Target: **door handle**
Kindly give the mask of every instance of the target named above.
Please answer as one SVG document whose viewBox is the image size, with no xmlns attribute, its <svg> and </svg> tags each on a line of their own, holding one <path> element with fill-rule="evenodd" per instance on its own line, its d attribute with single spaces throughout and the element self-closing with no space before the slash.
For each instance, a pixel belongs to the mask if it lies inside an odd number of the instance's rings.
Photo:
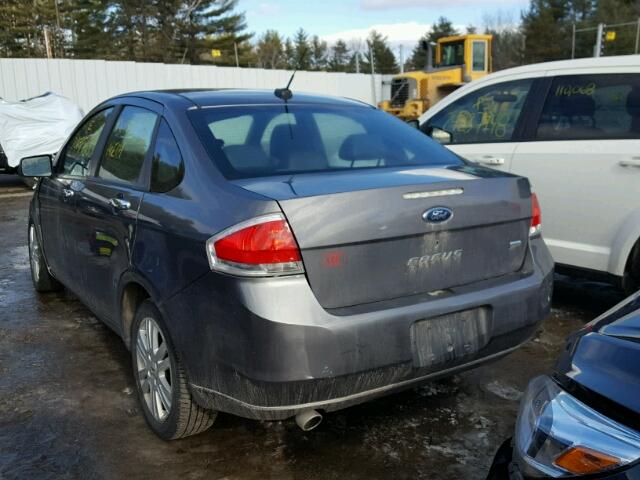
<svg viewBox="0 0 640 480">
<path fill-rule="evenodd" d="M 631 167 L 640 168 L 640 158 L 633 157 L 633 158 L 626 160 L 621 160 L 618 164 L 624 167 Z"/>
<path fill-rule="evenodd" d="M 131 203 L 129 201 L 122 198 L 115 197 L 110 199 L 109 199 L 108 203 L 114 208 L 118 210 L 126 210 L 130 208 L 131 207 Z"/>
<path fill-rule="evenodd" d="M 486 156 L 480 157 L 476 159 L 476 163 L 493 166 L 502 165 L 504 165 L 506 159 L 499 157 L 490 156 Z"/>
<path fill-rule="evenodd" d="M 62 192 L 64 198 L 69 198 L 73 197 L 75 192 L 73 190 L 65 188 L 64 189 L 63 187 Z"/>
</svg>

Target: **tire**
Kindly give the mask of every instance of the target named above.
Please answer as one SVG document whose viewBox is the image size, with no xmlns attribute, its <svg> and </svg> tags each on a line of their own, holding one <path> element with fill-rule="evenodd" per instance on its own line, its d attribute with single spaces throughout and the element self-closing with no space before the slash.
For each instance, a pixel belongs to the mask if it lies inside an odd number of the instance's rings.
<svg viewBox="0 0 640 480">
<path fill-rule="evenodd" d="M 32 282 L 36 291 L 43 293 L 61 290 L 62 286 L 50 273 L 47 266 L 37 234 L 34 223 L 30 220 L 28 230 L 29 256 Z"/>
<path fill-rule="evenodd" d="M 622 287 L 626 295 L 631 295 L 640 289 L 640 243 L 637 243 L 633 249 L 629 258 L 627 268 L 622 280 Z"/>
<path fill-rule="evenodd" d="M 163 440 L 171 440 L 193 435 L 206 431 L 214 422 L 218 412 L 205 409 L 195 403 L 189 391 L 186 373 L 169 337 L 167 328 L 158 309 L 150 300 L 145 300 L 138 309 L 132 326 L 131 339 L 131 346 L 133 370 L 139 401 L 146 421 L 153 431 Z"/>
</svg>

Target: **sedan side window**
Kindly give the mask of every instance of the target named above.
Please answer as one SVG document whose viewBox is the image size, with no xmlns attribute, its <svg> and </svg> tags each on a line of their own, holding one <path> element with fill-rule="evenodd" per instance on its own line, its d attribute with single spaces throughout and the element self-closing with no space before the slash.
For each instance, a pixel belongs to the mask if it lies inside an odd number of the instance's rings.
<svg viewBox="0 0 640 480">
<path fill-rule="evenodd" d="M 152 164 L 151 185 L 151 190 L 155 192 L 166 192 L 176 187 L 181 181 L 184 175 L 184 162 L 175 138 L 166 121 L 162 119 L 158 130 Z"/>
<path fill-rule="evenodd" d="M 459 99 L 435 115 L 428 123 L 428 127 L 436 127 L 452 134 L 451 144 L 507 142 L 511 140 L 525 101 L 533 82 L 532 78 L 519 81 L 507 82 L 486 87 L 471 93 Z"/>
<path fill-rule="evenodd" d="M 127 106 L 122 111 L 110 135 L 102 155 L 101 164 L 98 172 L 98 176 L 105 179 L 134 184 L 138 183 L 146 155 L 150 146 L 152 137 L 158 116 L 154 113 L 143 108 L 131 106 Z"/>
<path fill-rule="evenodd" d="M 600 75 L 580 75 L 556 77 L 553 81 L 538 124 L 536 139 L 541 140 L 613 139 L 626 138 L 640 138 L 640 79 L 637 74 L 604 74 Z"/>
<path fill-rule="evenodd" d="M 72 137 L 68 143 L 59 161 L 61 166 L 60 173 L 65 175 L 78 176 L 82 177 L 88 175 L 89 162 L 94 152 L 99 139 L 109 116 L 114 108 L 108 108 L 95 114 L 86 121 Z"/>
</svg>

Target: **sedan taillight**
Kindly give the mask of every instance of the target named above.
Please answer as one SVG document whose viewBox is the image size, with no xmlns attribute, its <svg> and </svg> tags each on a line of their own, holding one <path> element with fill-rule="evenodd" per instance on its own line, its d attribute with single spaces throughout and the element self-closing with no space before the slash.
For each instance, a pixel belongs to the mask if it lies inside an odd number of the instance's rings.
<svg viewBox="0 0 640 480">
<path fill-rule="evenodd" d="M 268 214 L 238 224 L 223 231 L 207 240 L 206 248 L 211 269 L 241 276 L 273 276 L 299 274 L 304 272 L 300 251 L 289 225 L 282 214 Z"/>
<path fill-rule="evenodd" d="M 529 237 L 535 237 L 540 236 L 542 230 L 541 213 L 541 209 L 536 194 L 532 193 L 531 197 L 532 207 L 532 215 L 529 233 Z"/>
</svg>

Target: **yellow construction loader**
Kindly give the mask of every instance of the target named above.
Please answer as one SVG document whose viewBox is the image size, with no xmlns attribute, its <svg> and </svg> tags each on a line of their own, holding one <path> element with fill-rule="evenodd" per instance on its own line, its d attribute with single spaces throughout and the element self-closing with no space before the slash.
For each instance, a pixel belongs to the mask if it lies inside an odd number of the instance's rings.
<svg viewBox="0 0 640 480">
<path fill-rule="evenodd" d="M 468 34 L 469 35 L 453 36 L 440 38 L 436 43 L 435 58 L 435 65 L 432 64 L 432 45 L 425 42 L 424 47 L 427 57 L 427 64 L 425 70 L 408 72 L 394 76 L 391 82 L 391 98 L 380 103 L 379 108 L 406 121 L 415 120 L 429 108 L 452 91 L 469 82 L 491 73 L 491 49 L 492 35 Z"/>
</svg>

